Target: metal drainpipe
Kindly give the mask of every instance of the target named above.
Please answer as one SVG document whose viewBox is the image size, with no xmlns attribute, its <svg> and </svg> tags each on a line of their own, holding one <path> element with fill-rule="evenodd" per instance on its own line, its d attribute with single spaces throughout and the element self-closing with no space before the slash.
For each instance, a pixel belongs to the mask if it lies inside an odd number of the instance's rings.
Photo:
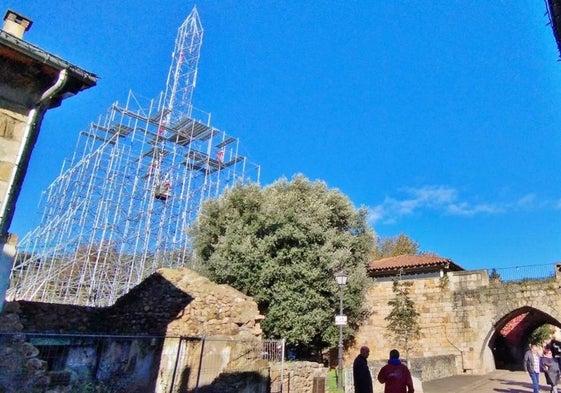
<svg viewBox="0 0 561 393">
<path fill-rule="evenodd" d="M 29 144 L 31 136 L 37 128 L 37 119 L 44 114 L 46 106 L 51 98 L 64 87 L 68 79 L 68 73 L 66 69 L 62 69 L 59 73 L 58 77 L 55 83 L 43 93 L 38 101 L 33 108 L 29 112 L 21 143 L 9 181 L 9 190 L 0 213 L 0 245 L 4 244 L 11 219 L 7 220 L 8 206 L 14 205 L 19 190 L 15 183 L 20 174 L 21 168 L 21 160 L 27 155 L 30 148 Z"/>
</svg>

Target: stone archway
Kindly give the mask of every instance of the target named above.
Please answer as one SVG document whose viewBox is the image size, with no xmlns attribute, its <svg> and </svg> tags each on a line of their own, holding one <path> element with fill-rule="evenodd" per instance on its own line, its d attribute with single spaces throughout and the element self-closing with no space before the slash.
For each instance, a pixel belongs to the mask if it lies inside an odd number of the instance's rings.
<svg viewBox="0 0 561 393">
<path fill-rule="evenodd" d="M 465 373 L 481 374 L 496 370 L 520 367 L 525 349 L 526 339 L 535 328 L 545 324 L 561 327 L 561 274 L 556 278 L 504 282 L 490 279 L 486 270 L 477 271 L 449 272 L 446 281 L 434 276 L 409 280 L 414 284 L 410 295 L 420 315 L 420 324 L 423 334 L 412 357 L 422 358 L 424 378 L 440 378 L 451 375 Z M 347 349 L 347 361 L 358 352 L 358 345 L 368 345 L 371 349 L 371 359 L 384 359 L 394 344 L 388 338 L 386 316 L 392 311 L 388 303 L 393 297 L 392 282 L 379 280 L 374 283 L 365 301 L 365 307 L 372 312 L 357 334 L 353 346 Z M 509 337 L 500 334 L 504 327 L 512 328 L 511 324 L 518 327 Z M 525 319 L 524 325 L 519 324 L 516 318 Z"/>
<path fill-rule="evenodd" d="M 524 306 L 511 311 L 498 320 L 495 325 L 487 344 L 492 353 L 496 369 L 521 370 L 523 357 L 528 345 L 528 337 L 535 329 L 545 324 L 561 327 L 561 323 L 552 316 L 545 312 L 529 306 Z"/>
</svg>

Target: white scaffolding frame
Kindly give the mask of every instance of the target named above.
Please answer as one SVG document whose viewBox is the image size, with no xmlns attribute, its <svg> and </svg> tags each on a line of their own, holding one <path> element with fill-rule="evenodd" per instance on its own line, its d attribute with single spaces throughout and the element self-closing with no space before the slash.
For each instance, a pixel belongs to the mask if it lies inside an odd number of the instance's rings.
<svg viewBox="0 0 561 393">
<path fill-rule="evenodd" d="M 210 125 L 210 115 L 194 109 L 191 102 L 196 82 L 197 70 L 203 30 L 195 7 L 179 28 L 166 85 L 166 91 L 156 99 L 143 102 L 130 91 L 125 105 L 113 104 L 106 115 L 80 133 L 76 149 L 70 164 L 42 195 L 43 216 L 40 225 L 22 239 L 12 276 L 12 285 L 8 292 L 8 298 L 72 304 L 103 306 L 110 305 L 159 267 L 176 267 L 188 264 L 190 251 L 188 230 L 204 200 L 218 197 L 225 188 L 235 183 L 259 182 L 259 168 L 239 154 L 239 140 Z"/>
</svg>

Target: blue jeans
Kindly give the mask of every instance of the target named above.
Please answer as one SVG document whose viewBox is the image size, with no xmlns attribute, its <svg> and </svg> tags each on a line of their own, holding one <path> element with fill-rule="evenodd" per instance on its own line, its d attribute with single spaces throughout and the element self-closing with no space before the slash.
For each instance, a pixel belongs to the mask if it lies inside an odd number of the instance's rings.
<svg viewBox="0 0 561 393">
<path fill-rule="evenodd" d="M 532 381 L 533 389 L 533 393 L 539 393 L 539 373 L 533 372 L 529 372 L 530 377 Z"/>
</svg>

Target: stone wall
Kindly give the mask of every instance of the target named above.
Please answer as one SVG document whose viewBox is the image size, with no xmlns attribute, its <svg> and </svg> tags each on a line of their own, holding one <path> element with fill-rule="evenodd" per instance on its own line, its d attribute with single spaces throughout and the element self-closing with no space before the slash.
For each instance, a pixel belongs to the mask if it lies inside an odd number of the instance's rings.
<svg viewBox="0 0 561 393">
<path fill-rule="evenodd" d="M 283 392 L 288 393 L 309 393 L 313 392 L 318 393 L 324 393 L 328 390 L 322 391 L 318 390 L 314 391 L 314 380 L 319 379 L 323 379 L 324 385 L 327 389 L 327 373 L 328 369 L 321 364 L 312 362 L 284 362 L 283 379 Z M 278 364 L 271 368 L 270 378 L 274 382 L 280 379 L 281 366 Z M 318 381 L 316 381 L 316 387 L 319 386 Z"/>
<path fill-rule="evenodd" d="M 19 301 L 22 310 L 21 321 L 26 332 L 112 334 L 178 336 L 207 336 L 223 335 L 240 339 L 261 339 L 260 321 L 264 318 L 259 313 L 256 303 L 249 297 L 234 289 L 225 285 L 218 285 L 188 269 L 162 269 L 150 276 L 111 306 L 102 308 L 23 301 Z"/>
<path fill-rule="evenodd" d="M 100 308 L 21 301 L 6 304 L 4 313 L 0 314 L 0 331 L 12 333 L 0 346 L 0 353 L 18 354 L 19 361 L 11 363 L 18 368 L 9 375 L 0 375 L 0 390 L 17 392 L 19 388 L 9 389 L 6 384 L 15 374 L 24 375 L 18 385 L 21 390 L 25 383 L 33 383 L 41 375 L 44 387 L 53 383 L 52 377 L 45 373 L 45 364 L 36 350 L 33 357 L 25 349 L 29 344 L 22 339 L 37 333 L 52 333 L 68 335 L 107 335 L 110 342 L 103 344 L 103 348 L 115 348 L 108 352 L 99 352 L 103 364 L 130 364 L 134 369 L 120 370 L 107 369 L 107 373 L 114 381 L 116 373 L 128 376 L 126 382 L 132 387 L 136 381 L 130 378 L 137 368 L 150 369 L 154 372 L 154 391 L 169 392 L 173 385 L 175 391 L 191 386 L 198 381 L 206 386 L 204 392 L 213 392 L 241 376 L 253 381 L 251 385 L 265 392 L 268 385 L 268 363 L 261 358 L 261 318 L 255 301 L 230 287 L 216 284 L 188 269 L 163 269 L 149 277 L 110 307 Z M 85 369 L 92 361 L 85 359 L 73 359 L 73 363 Z M 26 379 L 27 365 L 35 367 L 33 381 Z M 247 387 L 242 389 L 243 378 L 238 378 L 234 392 L 253 388 Z M 108 357 L 116 354 L 135 357 L 113 361 Z M 204 377 L 188 371 L 197 369 L 204 366 Z M 123 342 L 125 335 L 139 340 Z M 65 341 L 55 336 L 51 341 Z M 67 371 L 76 374 L 67 364 Z M 151 360 L 156 353 L 159 358 Z M 84 354 L 92 352 L 84 349 Z M 4 374 L 9 371 L 3 367 Z"/>
<path fill-rule="evenodd" d="M 188 269 L 175 270 L 171 269 L 163 269 L 158 272 L 175 288 L 189 294 L 191 299 L 186 307 L 168 325 L 166 332 L 168 336 L 186 335 L 197 336 L 213 336 L 220 335 L 232 338 L 245 339 L 261 338 L 262 332 L 260 326 L 260 322 L 264 317 L 260 315 L 257 306 L 253 299 L 226 285 L 218 285 Z M 156 300 L 154 307 L 159 308 Z"/>
<path fill-rule="evenodd" d="M 413 351 L 409 354 L 410 358 L 427 358 L 444 355 L 460 356 L 461 352 L 454 342 L 449 330 L 455 323 L 453 315 L 452 293 L 450 283 L 445 283 L 439 277 L 419 280 L 413 280 L 413 285 L 410 292 L 411 299 L 415 302 L 416 308 L 420 315 L 421 332 L 423 336 Z M 360 346 L 367 345 L 371 348 L 370 357 L 373 361 L 387 359 L 389 352 L 395 346 L 386 329 L 387 323 L 384 318 L 392 311 L 387 302 L 395 297 L 392 288 L 392 280 L 378 282 L 374 282 L 366 298 L 367 302 L 366 306 L 370 313 L 370 317 L 360 328 L 356 340 L 356 344 L 347 350 L 346 362 L 352 361 L 358 352 Z M 407 355 L 398 347 L 403 358 Z M 459 369 L 459 365 L 457 365 L 455 372 Z"/>
<path fill-rule="evenodd" d="M 411 368 L 412 374 L 416 376 L 423 381 L 428 381 L 442 378 L 458 374 L 457 373 L 456 356 L 452 355 L 444 355 L 440 356 L 435 356 L 424 358 L 415 358 L 411 359 Z"/>
<path fill-rule="evenodd" d="M 11 303 L 4 307 L 3 311 L 0 315 L 0 391 L 8 393 L 24 392 L 33 392 L 37 389 L 42 389 L 47 381 L 46 370 L 46 363 L 38 358 L 38 350 L 29 343 L 25 341 L 25 336 L 18 334 L 11 334 L 9 333 L 20 332 L 23 328 L 19 318 L 20 309 L 18 303 Z"/>
<path fill-rule="evenodd" d="M 213 344 L 206 347 L 214 364 L 212 372 L 204 378 L 212 384 L 220 377 L 222 382 L 241 375 L 252 378 L 262 384 L 268 369 L 257 352 L 253 352 L 228 342 L 250 342 L 261 338 L 260 322 L 262 318 L 254 301 L 241 293 L 227 286 L 217 285 L 187 269 L 178 270 L 164 269 L 154 274 L 110 307 L 98 308 L 28 302 L 19 302 L 21 319 L 8 318 L 12 326 L 19 326 L 25 332 L 132 335 L 136 337 L 153 335 L 166 338 L 161 346 L 158 384 L 163 392 L 169 392 L 170 381 L 168 377 L 176 371 L 178 349 L 185 337 L 217 338 Z M 545 323 L 559 324 L 561 320 L 561 302 L 559 283 L 556 279 L 511 283 L 489 280 L 486 271 L 448 273 L 444 278 L 425 278 L 412 281 L 411 296 L 419 313 L 422 336 L 409 355 L 412 360 L 412 371 L 425 381 L 461 373 L 485 373 L 495 368 L 491 349 L 495 335 L 514 317 L 527 313 L 533 316 L 527 329 Z M 370 361 L 386 361 L 389 352 L 394 346 L 387 332 L 385 318 L 390 311 L 389 300 L 393 298 L 392 281 L 375 281 L 368 293 L 366 303 L 371 315 L 358 331 L 354 345 L 345 351 L 345 368 L 350 366 L 361 345 L 368 345 L 371 349 Z M 304 391 L 313 383 L 314 376 L 325 375 L 321 364 L 308 369 L 285 371 L 285 383 Z M 182 359 L 183 370 L 196 369 L 202 350 L 200 341 L 185 346 L 186 355 Z M 194 376 L 180 371 L 181 378 L 191 384 Z M 521 337 L 526 332 L 518 332 Z"/>
<path fill-rule="evenodd" d="M 464 373 L 485 373 L 495 369 L 494 358 L 490 347 L 495 334 L 513 317 L 529 310 L 533 310 L 542 316 L 542 323 L 559 323 L 561 319 L 561 299 L 558 294 L 558 284 L 553 278 L 549 281 L 526 281 L 514 283 L 506 283 L 490 281 L 486 270 L 475 271 L 449 272 L 447 276 L 414 280 L 410 295 L 420 315 L 419 319 L 422 337 L 408 356 L 413 359 L 420 358 L 430 361 L 445 356 L 447 366 L 442 368 L 442 373 L 423 373 L 423 380 L 443 377 L 445 373 L 459 374 Z M 348 366 L 362 345 L 367 345 L 371 348 L 370 358 L 374 360 L 386 359 L 390 350 L 395 346 L 386 329 L 388 323 L 384 319 L 392 309 L 387 302 L 394 297 L 391 280 L 374 282 L 367 296 L 366 305 L 370 312 L 370 316 L 360 328 L 354 345 L 346 351 L 345 361 Z M 453 369 L 449 363 L 451 358 L 455 359 Z M 398 348 L 404 357 L 406 356 L 402 348 Z"/>
</svg>

